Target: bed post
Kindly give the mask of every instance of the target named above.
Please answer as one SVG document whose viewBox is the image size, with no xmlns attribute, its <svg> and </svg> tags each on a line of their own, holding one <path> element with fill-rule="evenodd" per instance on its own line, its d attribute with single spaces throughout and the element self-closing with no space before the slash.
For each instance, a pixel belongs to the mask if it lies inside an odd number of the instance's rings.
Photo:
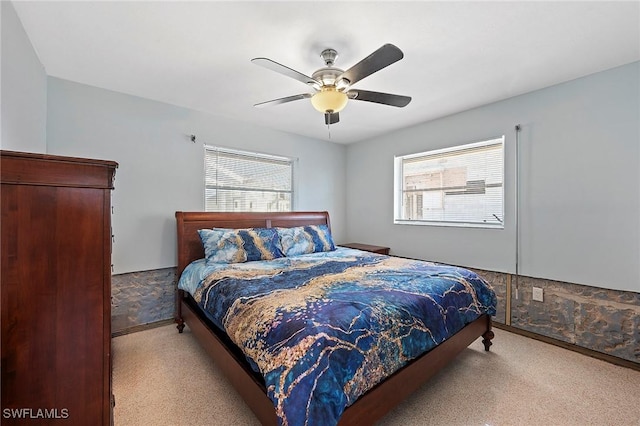
<svg viewBox="0 0 640 426">
<path fill-rule="evenodd" d="M 482 335 L 483 339 L 482 342 L 484 345 L 485 351 L 489 351 L 492 344 L 491 340 L 493 339 L 495 335 L 493 331 L 492 330 L 492 322 L 491 317 L 490 315 L 486 315 L 487 319 L 487 330 Z"/>
<path fill-rule="evenodd" d="M 184 297 L 184 291 L 178 288 L 176 295 L 176 310 L 174 319 L 177 324 L 178 333 L 182 333 L 185 326 L 184 320 L 182 316 L 182 301 Z"/>
<path fill-rule="evenodd" d="M 184 243 L 183 241 L 185 237 L 184 224 L 184 213 L 180 211 L 176 211 L 175 215 L 177 228 L 177 255 L 178 259 L 177 272 L 177 279 L 179 279 L 183 271 L 186 266 L 185 262 Z M 184 298 L 184 291 L 180 289 L 177 289 L 176 296 L 175 316 L 174 317 L 179 333 L 182 333 L 185 326 L 185 324 L 182 313 L 182 302 Z"/>
</svg>

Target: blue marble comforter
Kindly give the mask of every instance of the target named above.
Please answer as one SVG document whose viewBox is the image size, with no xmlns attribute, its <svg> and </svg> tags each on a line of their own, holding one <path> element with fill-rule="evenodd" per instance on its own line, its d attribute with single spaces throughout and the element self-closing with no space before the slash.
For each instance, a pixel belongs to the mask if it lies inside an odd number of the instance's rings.
<svg viewBox="0 0 640 426">
<path fill-rule="evenodd" d="M 273 402 L 281 425 L 332 425 L 337 423 L 343 411 L 361 395 L 408 362 L 439 344 L 484 313 L 495 314 L 496 296 L 490 286 L 476 274 L 467 269 L 340 248 L 335 251 L 272 260 L 223 265 L 188 267 L 181 278 L 179 287 L 189 291 L 200 306 L 246 355 L 250 364 L 264 376 L 268 396 Z"/>
</svg>

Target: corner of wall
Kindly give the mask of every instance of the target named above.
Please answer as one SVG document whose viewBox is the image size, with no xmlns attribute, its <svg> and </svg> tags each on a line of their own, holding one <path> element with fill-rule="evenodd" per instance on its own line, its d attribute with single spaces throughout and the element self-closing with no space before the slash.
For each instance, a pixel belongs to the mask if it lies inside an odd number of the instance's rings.
<svg viewBox="0 0 640 426">
<path fill-rule="evenodd" d="M 45 69 L 38 56 L 11 1 L 2 1 L 0 6 L 1 32 L 1 84 L 2 88 L 0 109 L 2 124 L 2 149 L 31 152 L 46 153 L 47 149 L 46 125 L 47 119 L 47 78 Z"/>
</svg>

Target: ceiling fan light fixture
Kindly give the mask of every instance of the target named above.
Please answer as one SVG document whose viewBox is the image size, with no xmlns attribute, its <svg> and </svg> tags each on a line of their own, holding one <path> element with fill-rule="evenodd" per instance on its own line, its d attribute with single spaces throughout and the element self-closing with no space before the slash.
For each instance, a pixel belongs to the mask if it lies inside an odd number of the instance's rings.
<svg viewBox="0 0 640 426">
<path fill-rule="evenodd" d="M 324 113 L 328 112 L 335 113 L 339 112 L 344 109 L 348 101 L 348 96 L 343 92 L 337 90 L 332 86 L 324 87 L 318 92 L 311 97 L 311 102 L 314 108 L 318 111 Z"/>
</svg>

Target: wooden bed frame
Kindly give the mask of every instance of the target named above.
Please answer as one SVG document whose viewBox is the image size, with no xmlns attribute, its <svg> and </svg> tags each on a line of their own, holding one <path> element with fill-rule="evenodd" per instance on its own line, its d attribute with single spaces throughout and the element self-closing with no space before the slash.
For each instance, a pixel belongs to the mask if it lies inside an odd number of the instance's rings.
<svg viewBox="0 0 640 426">
<path fill-rule="evenodd" d="M 339 425 L 369 425 L 381 418 L 450 362 L 453 358 L 481 336 L 486 351 L 491 346 L 494 335 L 491 329 L 491 316 L 483 315 L 443 343 L 408 364 L 360 397 L 357 401 L 346 409 L 340 419 Z M 267 397 L 264 382 L 260 376 L 251 369 L 241 352 L 224 333 L 207 319 L 187 292 L 178 289 L 175 319 L 180 333 L 187 323 L 192 333 L 220 368 L 263 425 L 277 425 L 277 419 L 272 401 Z M 290 227 L 315 224 L 330 225 L 328 212 L 225 213 L 201 212 L 176 212 L 178 245 L 178 277 L 191 261 L 204 258 L 204 251 L 197 230 L 209 228 Z"/>
</svg>

